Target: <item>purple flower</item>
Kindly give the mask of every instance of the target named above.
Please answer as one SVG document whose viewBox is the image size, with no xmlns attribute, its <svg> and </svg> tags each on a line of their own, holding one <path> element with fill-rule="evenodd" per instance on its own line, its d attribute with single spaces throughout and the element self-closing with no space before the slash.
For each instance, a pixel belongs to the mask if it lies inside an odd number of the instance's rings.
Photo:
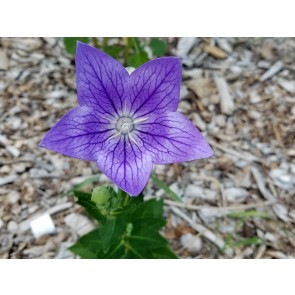
<svg viewBox="0 0 295 295">
<path fill-rule="evenodd" d="M 204 137 L 188 119 L 180 113 L 176 111 L 178 106 L 182 68 L 178 57 L 167 57 L 159 58 L 144 64 L 130 74 L 121 64 L 106 54 L 86 44 L 78 43 L 76 55 L 77 89 L 79 106 L 69 111 L 45 136 L 41 142 L 40 146 L 71 157 L 92 161 L 96 161 L 98 167 L 123 190 L 133 196 L 138 195 L 144 188 L 149 178 L 154 164 L 165 164 L 193 160 L 212 156 L 213 152 Z"/>
</svg>

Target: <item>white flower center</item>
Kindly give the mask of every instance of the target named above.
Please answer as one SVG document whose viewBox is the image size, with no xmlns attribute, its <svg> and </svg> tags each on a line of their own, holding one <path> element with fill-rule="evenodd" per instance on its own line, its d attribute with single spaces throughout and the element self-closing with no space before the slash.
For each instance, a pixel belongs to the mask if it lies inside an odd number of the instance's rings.
<svg viewBox="0 0 295 295">
<path fill-rule="evenodd" d="M 131 118 L 127 117 L 120 117 L 117 122 L 116 125 L 116 130 L 120 133 L 125 135 L 133 131 L 134 127 L 133 120 Z"/>
<path fill-rule="evenodd" d="M 136 144 L 137 144 L 136 139 L 135 141 L 134 135 L 136 135 L 136 125 L 149 119 L 147 118 L 138 118 L 134 120 L 131 118 L 127 116 L 121 116 L 123 117 L 119 117 L 116 122 L 115 125 L 116 132 L 110 137 L 107 139 L 110 140 L 119 137 L 121 138 L 122 134 L 124 140 L 129 139 Z"/>
</svg>

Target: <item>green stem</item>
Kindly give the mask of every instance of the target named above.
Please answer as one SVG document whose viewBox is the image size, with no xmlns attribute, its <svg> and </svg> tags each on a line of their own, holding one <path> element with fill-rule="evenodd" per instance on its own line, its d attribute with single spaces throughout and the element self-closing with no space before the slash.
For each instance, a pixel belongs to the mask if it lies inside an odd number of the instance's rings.
<svg viewBox="0 0 295 295">
<path fill-rule="evenodd" d="M 95 37 L 91 37 L 91 39 L 93 43 L 96 48 L 100 48 L 99 47 L 98 39 Z"/>
<path fill-rule="evenodd" d="M 139 54 L 140 53 L 140 49 L 138 43 L 136 39 L 136 37 L 132 37 L 131 40 L 136 53 Z"/>
<path fill-rule="evenodd" d="M 118 195 L 121 200 L 121 203 L 123 207 L 126 207 L 127 206 L 130 199 L 130 196 L 124 191 L 119 188 L 118 189 Z"/>
<path fill-rule="evenodd" d="M 103 48 L 105 51 L 108 46 L 108 37 L 103 37 Z"/>
<path fill-rule="evenodd" d="M 127 68 L 128 64 L 129 57 L 130 45 L 130 38 L 126 37 L 123 37 L 124 45 L 125 43 L 124 56 L 124 64 Z"/>
</svg>

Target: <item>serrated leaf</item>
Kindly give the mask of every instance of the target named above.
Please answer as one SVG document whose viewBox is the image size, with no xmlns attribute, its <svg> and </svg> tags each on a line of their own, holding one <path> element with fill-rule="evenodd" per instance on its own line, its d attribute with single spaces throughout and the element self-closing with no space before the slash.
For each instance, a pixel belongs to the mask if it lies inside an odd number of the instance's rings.
<svg viewBox="0 0 295 295">
<path fill-rule="evenodd" d="M 101 246 L 101 242 L 99 238 L 99 229 L 96 229 L 80 238 L 73 246 L 69 247 L 69 250 L 73 252 L 74 254 L 78 255 L 82 258 L 91 259 L 93 259 L 97 257 L 97 253 L 99 250 Z"/>
<path fill-rule="evenodd" d="M 87 37 L 64 37 L 64 44 L 66 52 L 72 55 L 74 55 L 76 51 L 76 47 L 77 41 L 80 41 L 84 43 L 89 43 L 89 38 Z"/>
<path fill-rule="evenodd" d="M 168 46 L 168 44 L 162 40 L 161 40 L 157 38 L 152 38 L 151 43 L 150 41 L 150 46 L 153 52 L 154 56 L 159 57 L 163 55 L 164 55 L 167 50 Z"/>
<path fill-rule="evenodd" d="M 159 200 L 154 199 L 144 202 L 142 196 L 135 198 L 131 198 L 125 194 L 119 193 L 119 196 L 115 198 L 121 204 L 121 196 L 126 206 L 120 211 L 116 211 L 117 215 L 106 218 L 100 218 L 100 224 L 99 228 L 96 232 L 95 239 L 91 236 L 85 235 L 86 239 L 81 239 L 70 249 L 83 258 L 93 258 L 94 252 L 96 258 L 100 258 L 104 259 L 109 258 L 115 259 L 130 258 L 176 258 L 176 256 L 170 249 L 167 240 L 160 235 L 159 231 L 166 223 L 163 217 L 163 200 Z M 95 215 L 97 208 L 93 208 L 93 203 L 90 199 L 92 194 L 81 192 L 74 192 L 78 199 L 78 203 L 81 203 L 89 213 Z M 85 245 L 85 241 L 90 241 L 91 246 Z M 95 252 L 95 245 L 97 248 Z"/>
</svg>

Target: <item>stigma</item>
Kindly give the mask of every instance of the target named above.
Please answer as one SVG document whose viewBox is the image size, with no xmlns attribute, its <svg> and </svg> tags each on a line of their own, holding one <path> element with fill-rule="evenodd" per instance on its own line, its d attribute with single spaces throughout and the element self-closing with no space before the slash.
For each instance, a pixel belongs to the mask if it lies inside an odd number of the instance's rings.
<svg viewBox="0 0 295 295">
<path fill-rule="evenodd" d="M 137 136 L 136 128 L 140 123 L 145 121 L 149 119 L 147 118 L 138 118 L 134 120 L 131 117 L 127 116 L 118 117 L 115 123 L 115 133 L 110 137 L 107 139 L 110 140 L 119 137 L 121 138 L 119 139 L 125 140 L 129 139 L 130 140 L 137 145 L 137 143 L 134 137 L 135 136 Z"/>
</svg>

